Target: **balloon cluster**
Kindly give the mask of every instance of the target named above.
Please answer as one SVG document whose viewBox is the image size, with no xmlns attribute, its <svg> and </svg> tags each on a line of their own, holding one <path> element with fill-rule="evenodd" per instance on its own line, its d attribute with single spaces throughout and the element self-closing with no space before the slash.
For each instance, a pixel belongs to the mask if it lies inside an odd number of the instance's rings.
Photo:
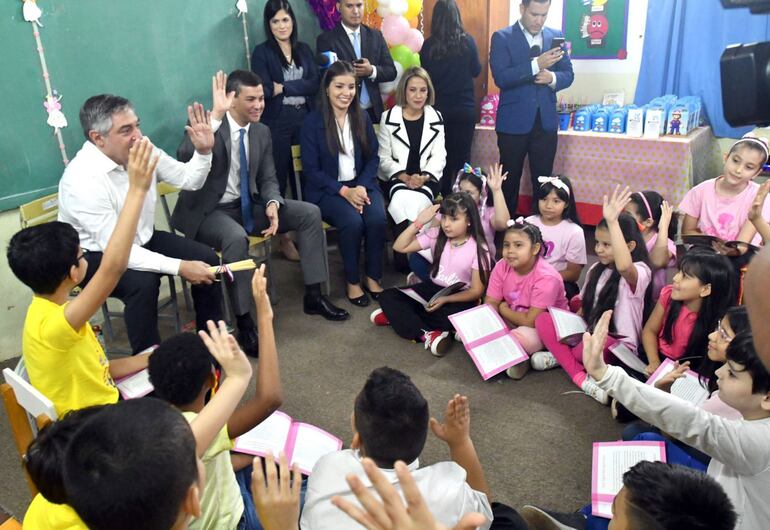
<svg viewBox="0 0 770 530">
<path fill-rule="evenodd" d="M 423 5 L 423 0 L 366 0 L 366 14 L 381 19 L 381 30 L 387 43 L 397 71 L 397 75 L 394 81 L 380 84 L 380 92 L 387 107 L 392 107 L 394 100 L 395 89 L 404 71 L 411 67 L 420 65 L 419 53 L 424 41 L 423 33 L 417 28 Z"/>
</svg>

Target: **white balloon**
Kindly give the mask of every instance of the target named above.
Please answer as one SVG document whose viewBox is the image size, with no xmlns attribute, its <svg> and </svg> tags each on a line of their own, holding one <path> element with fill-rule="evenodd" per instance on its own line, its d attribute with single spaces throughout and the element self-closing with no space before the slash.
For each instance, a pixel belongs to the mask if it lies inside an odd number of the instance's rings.
<svg viewBox="0 0 770 530">
<path fill-rule="evenodd" d="M 404 15 L 407 11 L 409 6 L 407 0 L 390 0 L 390 10 L 391 14 L 400 16 Z"/>
<path fill-rule="evenodd" d="M 389 7 L 377 6 L 377 11 L 378 15 L 382 18 L 384 18 L 392 14 Z"/>
</svg>

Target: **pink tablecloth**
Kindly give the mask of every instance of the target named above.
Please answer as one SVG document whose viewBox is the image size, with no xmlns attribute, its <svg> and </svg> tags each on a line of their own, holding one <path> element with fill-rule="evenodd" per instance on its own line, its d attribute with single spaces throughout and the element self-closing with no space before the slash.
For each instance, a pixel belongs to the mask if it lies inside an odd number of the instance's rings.
<svg viewBox="0 0 770 530">
<path fill-rule="evenodd" d="M 617 184 L 628 185 L 635 191 L 650 190 L 658 191 L 672 204 L 677 205 L 691 186 L 721 174 L 722 160 L 718 145 L 709 127 L 701 127 L 686 136 L 664 136 L 657 139 L 636 138 L 606 133 L 559 131 L 559 141 L 554 164 L 554 173 L 567 175 L 572 181 L 582 222 L 594 225 L 601 219 L 602 196 L 611 192 Z M 499 160 L 496 133 L 492 127 L 477 126 L 472 151 L 472 164 L 485 167 Z M 526 161 L 521 181 L 519 211 L 529 211 L 532 194 L 528 163 Z"/>
</svg>

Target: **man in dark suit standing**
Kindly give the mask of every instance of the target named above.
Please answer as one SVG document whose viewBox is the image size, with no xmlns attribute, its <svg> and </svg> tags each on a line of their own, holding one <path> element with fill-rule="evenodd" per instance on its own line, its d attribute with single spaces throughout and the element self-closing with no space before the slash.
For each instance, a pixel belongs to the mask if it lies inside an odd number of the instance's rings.
<svg viewBox="0 0 770 530">
<path fill-rule="evenodd" d="M 521 18 L 518 22 L 493 34 L 490 52 L 490 66 L 495 83 L 501 90 L 496 123 L 496 128 L 501 162 L 509 177 L 502 185 L 508 208 L 512 215 L 517 211 L 519 188 L 525 155 L 529 157 L 533 192 L 537 190 L 537 177 L 551 175 L 558 141 L 557 133 L 559 120 L 556 110 L 556 92 L 570 86 L 575 78 L 569 57 L 560 45 L 553 46 L 554 38 L 564 38 L 560 31 L 544 27 L 551 0 L 522 0 L 520 7 Z"/>
<path fill-rule="evenodd" d="M 292 230 L 297 232 L 300 258 L 306 287 L 304 302 L 304 313 L 321 315 L 330 320 L 344 320 L 350 316 L 346 311 L 335 306 L 321 294 L 321 284 L 328 279 L 324 256 L 322 222 L 319 208 L 309 203 L 281 198 L 276 177 L 269 128 L 259 122 L 264 106 L 264 93 L 260 78 L 251 71 L 236 70 L 228 76 L 219 71 L 213 80 L 213 106 L 211 121 L 215 136 L 211 169 L 204 186 L 198 191 L 182 191 L 172 216 L 172 225 L 189 237 L 221 251 L 223 261 L 227 263 L 248 259 L 248 234 L 270 236 Z M 258 356 L 258 344 L 256 328 L 250 314 L 251 301 L 251 271 L 234 272 L 235 280 L 231 298 L 239 329 L 239 341 L 247 354 Z M 178 159 L 185 160 L 192 156 L 193 146 L 186 134 L 177 152 Z"/>
<path fill-rule="evenodd" d="M 383 104 L 378 83 L 390 82 L 396 78 L 397 72 L 384 38 L 381 32 L 362 24 L 363 9 L 363 0 L 338 0 L 337 8 L 341 15 L 341 21 L 335 28 L 319 35 L 316 42 L 316 53 L 331 51 L 336 53 L 339 60 L 353 62 L 358 83 L 357 88 L 362 108 L 367 110 L 373 123 L 379 123 L 383 108 Z"/>
</svg>

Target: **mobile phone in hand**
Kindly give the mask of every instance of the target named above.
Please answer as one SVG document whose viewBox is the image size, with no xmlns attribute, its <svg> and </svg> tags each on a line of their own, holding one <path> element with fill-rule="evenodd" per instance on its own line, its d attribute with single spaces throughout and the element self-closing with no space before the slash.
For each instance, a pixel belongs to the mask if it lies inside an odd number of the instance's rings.
<svg viewBox="0 0 770 530">
<path fill-rule="evenodd" d="M 357 59 L 352 62 L 355 64 L 363 64 L 364 62 L 364 60 L 362 59 Z M 563 42 L 563 39 L 562 40 Z"/>
<path fill-rule="evenodd" d="M 551 49 L 558 48 L 562 48 L 565 42 L 565 38 L 563 37 L 554 37 L 552 41 L 552 44 Z"/>
</svg>

